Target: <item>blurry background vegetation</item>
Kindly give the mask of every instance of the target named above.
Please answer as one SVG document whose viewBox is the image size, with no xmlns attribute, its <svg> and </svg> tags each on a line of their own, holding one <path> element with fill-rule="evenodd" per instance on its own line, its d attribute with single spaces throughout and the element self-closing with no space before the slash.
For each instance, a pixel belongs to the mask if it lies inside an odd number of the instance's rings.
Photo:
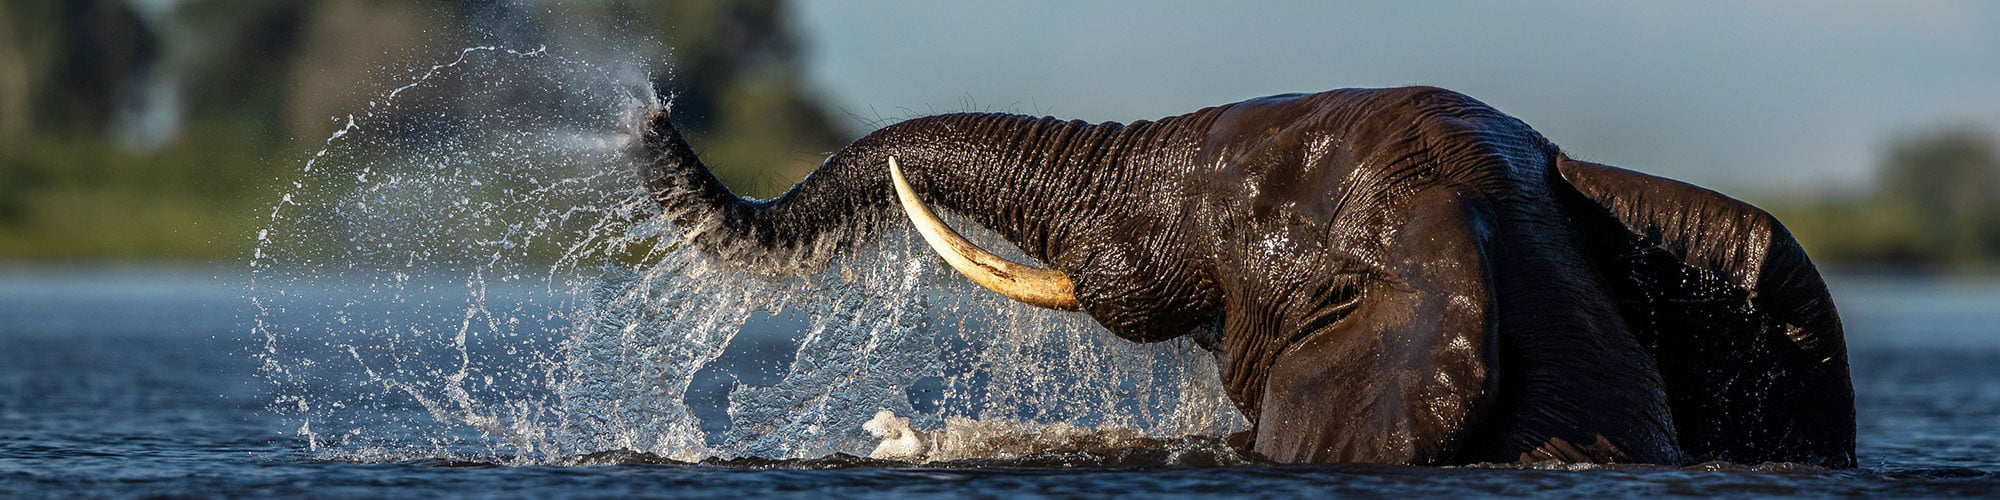
<svg viewBox="0 0 2000 500">
<path fill-rule="evenodd" d="M 1892 139 L 1880 163 L 1870 192 L 1848 195 L 1831 195 L 1810 199 L 1775 197 L 1771 200 L 1756 200 L 1781 219 L 1807 249 L 1817 263 L 1880 267 L 1919 271 L 1992 266 L 2000 257 L 2000 156 L 1993 131 L 1969 126 L 1945 126 L 1912 132 Z"/>
<path fill-rule="evenodd" d="M 105 0 L 0 1 L 0 199 L 0 259 L 15 261 L 229 261 L 243 258 L 283 183 L 340 123 L 329 119 L 358 111 L 388 86 L 408 80 L 395 70 L 426 67 L 468 45 L 488 43 L 531 49 L 539 44 L 579 47 L 617 41 L 667 52 L 654 72 L 655 88 L 674 95 L 678 122 L 703 153 L 731 186 L 754 196 L 772 196 L 849 139 L 802 88 L 796 41 L 778 1 L 578 1 L 537 5 L 560 15 L 522 15 L 514 4 L 464 1 L 323 2 L 288 0 L 236 0 L 185 2 Z"/>
<path fill-rule="evenodd" d="M 681 124 L 728 184 L 752 196 L 772 196 L 850 138 L 805 84 L 800 41 L 779 0 L 541 2 L 533 15 L 522 15 L 517 4 L 464 1 L 134 0 L 0 1 L 0 260 L 42 262 L 164 261 L 227 262 L 242 258 L 283 182 L 338 124 L 328 119 L 362 108 L 370 97 L 408 79 L 396 71 L 435 63 L 458 48 L 487 42 L 528 48 L 541 44 L 588 50 L 592 43 L 637 46 L 656 52 L 655 87 L 673 95 Z M 1942 269 L 1990 266 L 2000 260 L 2000 154 L 1995 130 L 1969 125 L 1934 127 L 1885 138 L 1873 181 L 1859 191 L 1812 194 L 1729 191 L 1775 212 L 1823 265 Z"/>
</svg>

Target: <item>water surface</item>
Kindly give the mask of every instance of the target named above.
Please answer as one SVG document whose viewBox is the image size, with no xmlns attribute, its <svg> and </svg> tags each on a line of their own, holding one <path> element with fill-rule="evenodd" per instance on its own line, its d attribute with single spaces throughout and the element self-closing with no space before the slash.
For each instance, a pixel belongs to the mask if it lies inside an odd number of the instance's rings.
<svg viewBox="0 0 2000 500">
<path fill-rule="evenodd" d="M 745 460 L 691 464 L 648 455 L 614 453 L 520 465 L 505 456 L 337 453 L 311 449 L 292 424 L 271 409 L 274 388 L 258 371 L 260 340 L 249 333 L 242 277 L 196 271 L 14 269 L 0 270 L 0 497 L 185 495 L 434 496 L 548 496 L 779 497 L 964 495 L 1002 497 L 1103 495 L 1162 496 L 1350 494 L 1360 496 L 1448 495 L 1679 496 L 1935 496 L 1991 494 L 2000 482 L 2000 334 L 2000 282 L 1933 281 L 1874 276 L 1835 276 L 1831 282 L 1849 331 L 1859 424 L 1859 469 L 1829 470 L 1784 465 L 1467 467 L 1458 468 L 1238 465 L 1197 443 L 1162 449 L 919 465 L 838 456 L 799 460 Z M 717 361 L 752 374 L 789 362 L 744 355 Z M 782 323 L 745 329 L 745 338 L 784 337 Z M 719 381 L 697 382 L 689 398 L 722 392 Z M 791 354 L 789 349 L 745 349 L 771 357 Z"/>
</svg>

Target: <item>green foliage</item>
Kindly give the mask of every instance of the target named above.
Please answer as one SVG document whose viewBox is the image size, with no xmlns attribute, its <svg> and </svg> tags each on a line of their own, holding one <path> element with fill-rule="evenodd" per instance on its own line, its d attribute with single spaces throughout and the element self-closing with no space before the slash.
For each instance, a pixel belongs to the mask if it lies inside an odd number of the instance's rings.
<svg viewBox="0 0 2000 500">
<path fill-rule="evenodd" d="M 845 140 L 800 83 L 796 44 L 779 1 L 554 1 L 528 8 L 513 4 L 437 0 L 410 2 L 239 0 L 158 3 L 114 0 L 0 2 L 0 260 L 185 259 L 223 261 L 244 258 L 277 193 L 335 124 L 328 118 L 364 110 L 370 98 L 409 77 L 401 71 L 433 63 L 467 45 L 499 44 L 592 50 L 592 43 L 658 48 L 669 53 L 654 86 L 678 95 L 674 104 L 687 132 L 731 185 L 748 194 L 767 197 L 796 180 Z M 172 102 L 165 125 L 131 116 L 136 102 L 163 95 Z"/>
<path fill-rule="evenodd" d="M 51 137 L 27 143 L 0 158 L 0 228 L 0 251 L 9 258 L 47 260 L 152 259 L 166 257 L 222 261 L 239 256 L 260 219 L 254 215 L 274 196 L 269 176 L 261 174 L 265 151 L 233 139 L 252 127 L 220 122 L 205 124 L 162 151 L 150 154 L 134 153 L 102 137 Z"/>
<path fill-rule="evenodd" d="M 1894 142 L 1883 160 L 1871 193 L 1861 196 L 1772 203 L 1768 205 L 1818 260 L 1823 262 L 1924 267 L 1961 267 L 1993 264 L 2000 259 L 2000 159 L 1992 132 L 1969 128 L 1944 128 L 1900 138 Z"/>
</svg>

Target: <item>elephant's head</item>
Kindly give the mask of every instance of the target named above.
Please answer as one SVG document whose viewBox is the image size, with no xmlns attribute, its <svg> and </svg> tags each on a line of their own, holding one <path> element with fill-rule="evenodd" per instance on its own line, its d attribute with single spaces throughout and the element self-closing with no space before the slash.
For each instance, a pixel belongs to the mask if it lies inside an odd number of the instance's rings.
<svg viewBox="0 0 2000 500">
<path fill-rule="evenodd" d="M 775 200 L 751 201 L 737 197 L 711 175 L 661 110 L 646 124 L 641 175 L 655 200 L 700 250 L 752 270 L 774 273 L 806 272 L 907 217 L 947 262 L 982 286 L 1035 306 L 1082 310 L 1119 337 L 1144 343 L 1191 335 L 1220 354 L 1224 386 L 1255 427 L 1252 447 L 1279 460 L 1421 463 L 1555 459 L 1672 462 L 1690 456 L 1741 460 L 1852 457 L 1852 416 L 1837 318 L 1803 252 L 1762 211 L 1695 187 L 1568 159 L 1526 125 L 1462 95 L 1433 87 L 1273 96 L 1151 121 L 1097 124 L 1002 114 L 954 114 L 913 119 L 878 130 L 832 154 L 820 168 Z M 959 238 L 932 210 L 942 208 L 993 231 L 1042 264 L 1013 263 Z M 1703 399 L 1716 378 L 1767 376 L 1779 386 L 1806 389 L 1757 401 Z M 1731 358 L 1728 366 L 1672 354 L 1718 340 L 1766 342 L 1768 352 Z M 1674 308 L 1703 300 L 1743 305 L 1728 321 L 1661 321 L 1698 313 Z M 1847 403 L 1845 428 L 1808 422 L 1799 408 Z M 1716 409 L 1771 416 L 1751 430 L 1716 422 Z M 1655 286 L 1671 276 L 1706 284 L 1686 290 Z"/>
</svg>

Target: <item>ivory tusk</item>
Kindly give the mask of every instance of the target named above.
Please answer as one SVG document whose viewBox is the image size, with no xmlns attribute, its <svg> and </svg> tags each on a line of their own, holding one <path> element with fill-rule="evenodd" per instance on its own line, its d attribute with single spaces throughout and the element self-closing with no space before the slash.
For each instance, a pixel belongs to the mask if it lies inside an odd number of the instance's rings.
<svg viewBox="0 0 2000 500">
<path fill-rule="evenodd" d="M 890 157 L 888 162 L 897 194 L 902 207 L 926 242 L 953 268 L 977 284 L 1014 300 L 1037 306 L 1065 310 L 1079 310 L 1072 282 L 1063 272 L 1016 263 L 986 251 L 968 241 L 948 226 L 920 201 L 906 181 L 894 157 Z"/>
</svg>

